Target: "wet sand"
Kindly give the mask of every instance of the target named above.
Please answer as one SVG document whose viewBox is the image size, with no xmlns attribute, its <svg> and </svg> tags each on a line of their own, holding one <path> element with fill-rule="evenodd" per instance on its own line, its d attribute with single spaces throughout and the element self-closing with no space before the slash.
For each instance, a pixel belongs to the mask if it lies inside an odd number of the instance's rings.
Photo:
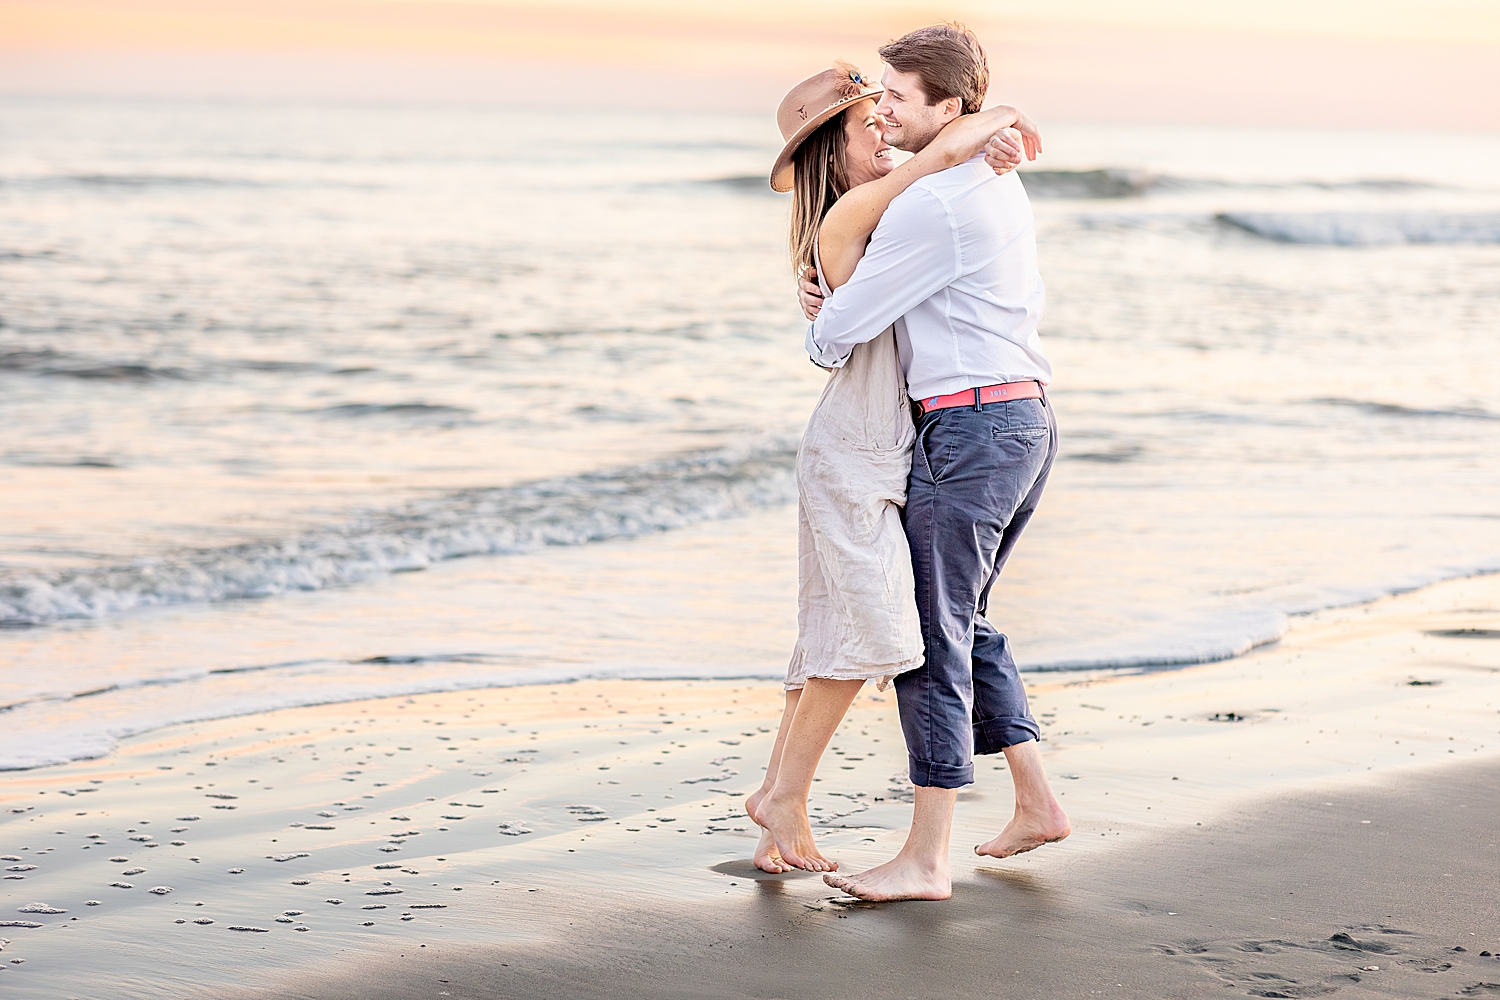
<svg viewBox="0 0 1500 1000">
<path fill-rule="evenodd" d="M 967 851 L 1001 827 L 1012 805 L 1002 760 L 985 760 L 975 785 L 960 796 L 951 902 L 872 906 L 847 901 L 811 876 L 762 877 L 747 865 L 755 836 L 738 803 L 757 784 L 780 709 L 779 687 L 763 682 L 596 681 L 392 699 L 284 711 L 169 729 L 128 741 L 106 759 L 1 775 L 0 985 L 13 997 L 755 996 L 1316 996 L 1500 996 L 1500 849 L 1500 577 L 1466 580 L 1301 621 L 1283 642 L 1236 661 L 1135 676 L 1031 675 L 1048 765 L 1075 823 L 1069 841 L 1007 862 L 980 861 Z M 893 698 L 866 690 L 832 744 L 811 802 L 824 850 L 852 871 L 890 856 L 903 838 L 911 797 Z"/>
<path fill-rule="evenodd" d="M 1326 790 L 1248 804 L 1195 831 L 1162 832 L 1139 841 L 1129 853 L 1090 854 L 1031 869 L 973 863 L 949 902 L 880 905 L 828 901 L 817 888 L 764 878 L 716 905 L 600 900 L 583 885 L 562 905 L 532 897 L 514 914 L 547 940 L 523 945 L 441 945 L 366 969 L 317 978 L 273 995 L 299 998 L 492 997 L 851 998 L 1004 997 L 1360 997 L 1413 998 L 1500 995 L 1500 904 L 1495 893 L 1500 823 L 1500 766 L 1489 761 L 1347 791 Z M 724 866 L 723 875 L 746 887 L 747 869 Z"/>
</svg>

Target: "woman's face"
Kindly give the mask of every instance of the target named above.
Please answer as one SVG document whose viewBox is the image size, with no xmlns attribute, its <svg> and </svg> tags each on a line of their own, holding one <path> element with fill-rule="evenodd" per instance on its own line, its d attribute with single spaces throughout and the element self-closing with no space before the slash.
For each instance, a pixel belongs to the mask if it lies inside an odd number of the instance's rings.
<svg viewBox="0 0 1500 1000">
<path fill-rule="evenodd" d="M 883 138 L 884 120 L 875 113 L 876 101 L 872 98 L 851 105 L 844 113 L 846 137 L 846 170 L 851 185 L 855 186 L 883 177 L 895 167 L 890 155 L 891 148 Z"/>
</svg>

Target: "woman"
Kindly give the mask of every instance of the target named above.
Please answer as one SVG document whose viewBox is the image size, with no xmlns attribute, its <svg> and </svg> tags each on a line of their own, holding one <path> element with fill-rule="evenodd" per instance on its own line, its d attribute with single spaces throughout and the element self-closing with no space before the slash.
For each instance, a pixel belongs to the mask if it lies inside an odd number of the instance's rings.
<svg viewBox="0 0 1500 1000">
<path fill-rule="evenodd" d="M 796 868 L 828 872 L 838 868 L 817 850 L 806 811 L 814 771 L 832 735 L 863 683 L 872 678 L 882 681 L 921 665 L 923 655 L 909 551 L 900 518 L 910 467 L 914 430 L 892 328 L 870 342 L 856 347 L 844 366 L 833 371 L 808 424 L 798 455 L 799 517 L 799 636 L 787 672 L 785 709 L 762 787 L 746 800 L 746 811 L 764 830 L 755 855 L 755 866 L 773 874 Z M 997 108 L 956 120 L 905 165 L 894 166 L 875 106 L 881 89 L 869 85 L 852 65 L 839 63 L 796 86 L 784 99 L 777 115 L 786 144 L 772 171 L 772 188 L 794 191 L 790 244 L 793 263 L 800 276 L 815 272 L 825 295 L 849 279 L 887 205 L 918 178 L 962 163 L 982 151 L 998 174 L 1019 163 L 1021 137 L 1008 127 L 1020 126 L 1029 153 L 1037 147 L 1034 127 L 1012 108 Z"/>
</svg>

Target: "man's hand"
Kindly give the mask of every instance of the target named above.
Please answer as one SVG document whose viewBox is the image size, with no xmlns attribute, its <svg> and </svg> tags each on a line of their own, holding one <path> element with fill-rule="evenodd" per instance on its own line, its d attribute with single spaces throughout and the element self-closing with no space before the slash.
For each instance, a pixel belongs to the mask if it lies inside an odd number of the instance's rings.
<svg viewBox="0 0 1500 1000">
<path fill-rule="evenodd" d="M 998 175 L 1003 175 L 1019 166 L 1022 155 L 1023 135 L 1013 127 L 1001 130 L 991 137 L 984 149 L 986 164 Z"/>
<path fill-rule="evenodd" d="M 798 298 L 805 316 L 810 322 L 815 320 L 822 307 L 824 300 L 823 294 L 817 282 L 817 273 L 815 269 L 810 268 L 797 280 Z"/>
</svg>

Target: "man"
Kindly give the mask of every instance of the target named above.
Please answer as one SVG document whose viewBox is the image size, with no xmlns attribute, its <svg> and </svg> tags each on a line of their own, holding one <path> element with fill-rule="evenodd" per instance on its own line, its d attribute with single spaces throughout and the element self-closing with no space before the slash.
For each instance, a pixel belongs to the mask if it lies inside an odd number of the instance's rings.
<svg viewBox="0 0 1500 1000">
<path fill-rule="evenodd" d="M 1036 331 L 1044 303 L 1029 202 L 1016 174 L 999 177 L 980 158 L 919 180 L 890 204 L 852 278 L 823 304 L 807 334 L 808 354 L 825 367 L 841 365 L 856 344 L 869 341 L 893 323 L 918 427 L 905 516 L 924 640 L 925 665 L 896 678 L 897 695 L 915 791 L 914 822 L 897 858 L 862 874 L 825 874 L 827 884 L 868 900 L 945 899 L 951 895 L 948 853 L 956 791 L 973 780 L 972 753 L 1005 753 L 1015 783 L 1016 813 L 1000 835 L 974 849 L 981 855 L 1005 857 L 1065 838 L 1071 829 L 1049 786 L 1037 747 L 1039 736 L 1006 639 L 984 618 L 990 589 L 1039 501 L 1058 446 L 1055 422 L 1041 386 L 1052 377 Z M 877 111 L 885 118 L 887 143 L 904 150 L 918 152 L 953 118 L 980 110 L 989 83 L 985 56 L 974 34 L 958 24 L 920 29 L 881 48 L 885 90 Z"/>
</svg>

